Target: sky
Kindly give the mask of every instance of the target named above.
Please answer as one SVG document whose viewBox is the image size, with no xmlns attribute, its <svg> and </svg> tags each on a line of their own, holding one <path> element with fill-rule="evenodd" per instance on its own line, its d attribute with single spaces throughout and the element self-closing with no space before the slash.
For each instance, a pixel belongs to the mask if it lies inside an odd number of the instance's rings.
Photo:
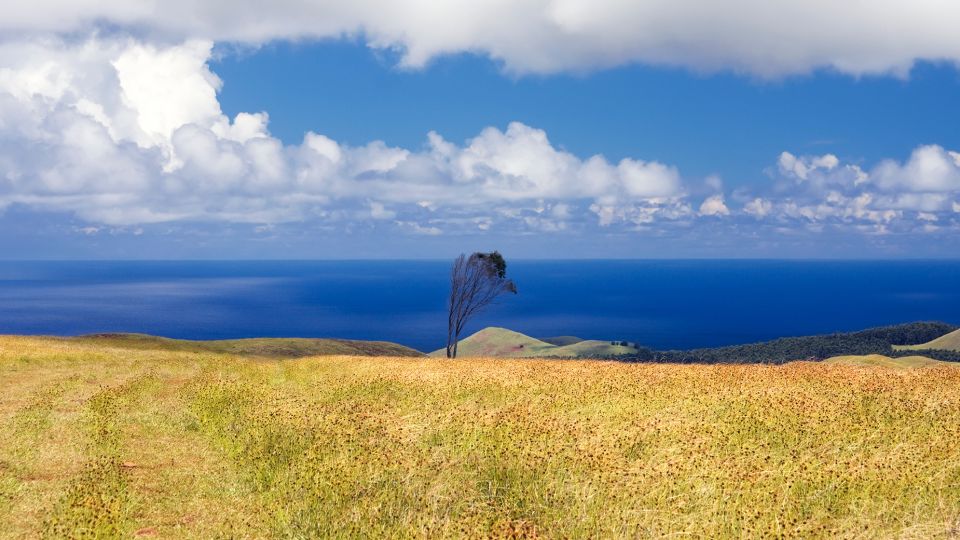
<svg viewBox="0 0 960 540">
<path fill-rule="evenodd" d="M 513 258 L 955 258 L 960 251 L 960 38 L 960 4 L 946 0 L 835 2 L 823 0 L 662 0 L 313 1 L 192 0 L 40 0 L 0 5 L 0 259 L 209 259 L 449 258 L 461 252 L 498 249 Z"/>
</svg>

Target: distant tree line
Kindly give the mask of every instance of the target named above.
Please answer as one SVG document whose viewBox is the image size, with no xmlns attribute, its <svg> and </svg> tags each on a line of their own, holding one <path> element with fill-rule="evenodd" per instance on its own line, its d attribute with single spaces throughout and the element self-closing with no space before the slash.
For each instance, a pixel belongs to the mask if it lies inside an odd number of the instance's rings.
<svg viewBox="0 0 960 540">
<path fill-rule="evenodd" d="M 925 343 L 955 330 L 957 326 L 939 322 L 917 322 L 876 328 L 856 332 L 784 338 L 752 344 L 685 350 L 658 351 L 639 346 L 636 353 L 608 358 L 624 361 L 635 361 L 681 363 L 758 363 L 779 364 L 799 360 L 823 360 L 834 356 L 878 354 L 893 357 L 920 355 L 944 361 L 960 361 L 960 353 L 952 351 L 930 350 L 895 351 L 892 345 L 913 345 Z"/>
</svg>

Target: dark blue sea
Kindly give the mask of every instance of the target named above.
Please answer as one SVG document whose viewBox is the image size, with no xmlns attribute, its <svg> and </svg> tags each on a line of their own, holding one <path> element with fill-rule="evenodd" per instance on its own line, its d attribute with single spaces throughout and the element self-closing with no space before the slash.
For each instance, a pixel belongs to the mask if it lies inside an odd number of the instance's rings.
<svg viewBox="0 0 960 540">
<path fill-rule="evenodd" d="M 562 335 L 635 341 L 657 349 L 702 347 L 759 341 L 784 336 L 845 331 L 919 320 L 938 320 L 960 324 L 960 261 L 593 261 L 509 261 L 508 274 L 518 283 L 519 295 L 505 297 L 469 326 L 468 333 L 493 324 L 540 337 Z M 252 337 L 331 337 L 393 341 L 427 351 L 443 346 L 449 261 L 185 261 L 181 262 L 0 262 L 0 333 L 72 335 L 99 332 L 139 332 L 178 338 L 209 339 Z"/>
</svg>

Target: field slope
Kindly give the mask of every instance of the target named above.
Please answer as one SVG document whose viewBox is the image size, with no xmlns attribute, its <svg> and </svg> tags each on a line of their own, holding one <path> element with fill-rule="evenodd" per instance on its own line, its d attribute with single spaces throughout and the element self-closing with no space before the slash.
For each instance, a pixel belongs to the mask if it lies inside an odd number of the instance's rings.
<svg viewBox="0 0 960 540">
<path fill-rule="evenodd" d="M 128 333 L 111 333 L 109 334 L 95 334 L 66 338 L 62 338 L 74 342 L 90 344 L 97 346 L 144 350 L 223 353 L 274 358 L 296 358 L 323 355 L 389 356 L 425 356 L 415 349 L 389 342 L 317 338 L 262 338 L 198 341 L 173 339 L 142 334 Z"/>
<path fill-rule="evenodd" d="M 912 356 L 896 357 L 892 358 L 887 356 L 875 354 L 876 355 L 866 355 L 840 356 L 834 357 L 824 360 L 825 363 L 830 364 L 856 366 L 865 366 L 899 368 L 913 368 L 943 366 L 948 368 L 952 363 L 940 361 L 922 356 Z"/>
<path fill-rule="evenodd" d="M 646 537 L 951 538 L 960 526 L 960 368 L 934 366 L 926 369 L 895 369 L 800 362 L 781 366 L 633 364 L 591 361 L 330 357 L 278 360 L 207 351 L 122 348 L 96 341 L 0 336 L 0 538 L 95 538 L 536 537 L 581 538 Z"/>
<path fill-rule="evenodd" d="M 947 350 L 960 352 L 960 330 L 957 330 L 943 336 L 923 344 L 915 345 L 911 345 L 895 346 L 895 349 L 902 350 Z"/>
</svg>

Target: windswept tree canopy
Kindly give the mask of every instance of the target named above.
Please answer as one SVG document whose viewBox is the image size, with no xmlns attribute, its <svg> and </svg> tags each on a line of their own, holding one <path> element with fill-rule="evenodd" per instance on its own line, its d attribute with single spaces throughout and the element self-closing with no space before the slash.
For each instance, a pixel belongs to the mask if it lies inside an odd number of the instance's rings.
<svg viewBox="0 0 960 540">
<path fill-rule="evenodd" d="M 498 251 L 488 253 L 476 252 L 467 257 L 462 253 L 454 262 L 451 273 L 451 286 L 448 316 L 447 357 L 452 358 L 456 357 L 459 337 L 468 319 L 490 305 L 499 295 L 507 292 L 517 294 L 516 284 L 506 277 L 507 262 Z"/>
</svg>

